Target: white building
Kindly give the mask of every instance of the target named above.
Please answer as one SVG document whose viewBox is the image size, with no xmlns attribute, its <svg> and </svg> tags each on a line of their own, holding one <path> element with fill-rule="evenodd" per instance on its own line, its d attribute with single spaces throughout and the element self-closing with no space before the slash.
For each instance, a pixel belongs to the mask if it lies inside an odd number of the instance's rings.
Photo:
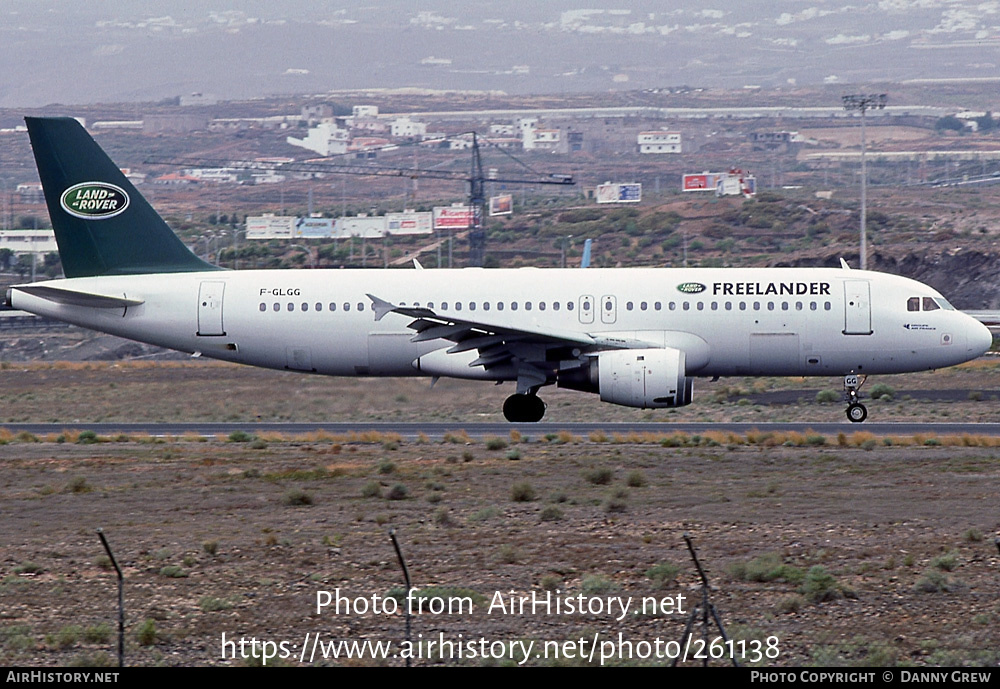
<svg viewBox="0 0 1000 689">
<path fill-rule="evenodd" d="M 391 125 L 391 136 L 395 138 L 423 138 L 426 134 L 427 124 L 411 120 L 409 118 L 403 117 L 393 121 Z"/>
<path fill-rule="evenodd" d="M 560 130 L 556 129 L 530 128 L 522 131 L 522 142 L 524 150 L 544 150 L 551 151 L 555 150 L 559 147 L 561 140 L 561 135 Z"/>
<path fill-rule="evenodd" d="M 356 105 L 352 107 L 352 116 L 356 119 L 373 118 L 377 118 L 379 113 L 378 106 L 370 105 Z"/>
<path fill-rule="evenodd" d="M 681 133 L 673 131 L 645 131 L 638 134 L 637 141 L 640 154 L 658 154 L 681 153 Z"/>
<path fill-rule="evenodd" d="M 340 129 L 335 123 L 323 122 L 309 130 L 307 136 L 301 140 L 290 136 L 286 138 L 287 143 L 313 151 L 324 157 L 346 153 L 349 139 L 349 132 L 344 129 Z"/>
<path fill-rule="evenodd" d="M 0 230 L 0 249 L 8 249 L 17 254 L 29 253 L 42 254 L 58 251 L 54 231 L 50 229 L 21 229 L 17 230 Z"/>
</svg>

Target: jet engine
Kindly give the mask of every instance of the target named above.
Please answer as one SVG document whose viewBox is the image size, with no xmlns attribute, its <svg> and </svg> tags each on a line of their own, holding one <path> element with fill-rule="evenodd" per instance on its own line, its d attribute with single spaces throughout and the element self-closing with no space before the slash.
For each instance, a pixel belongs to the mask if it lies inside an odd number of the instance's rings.
<svg viewBox="0 0 1000 689">
<path fill-rule="evenodd" d="M 672 348 L 657 349 L 630 349 L 606 351 L 592 356 L 589 363 L 579 368 L 563 371 L 559 374 L 558 386 L 578 390 L 599 393 L 602 401 L 626 406 L 644 408 L 661 408 L 678 407 L 690 404 L 692 397 L 692 378 L 686 376 L 684 351 Z"/>
</svg>

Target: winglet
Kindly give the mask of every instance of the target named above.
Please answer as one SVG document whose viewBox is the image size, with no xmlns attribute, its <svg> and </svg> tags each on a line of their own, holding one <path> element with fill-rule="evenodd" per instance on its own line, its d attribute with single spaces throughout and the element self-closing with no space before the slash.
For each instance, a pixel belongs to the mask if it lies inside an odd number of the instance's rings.
<svg viewBox="0 0 1000 689">
<path fill-rule="evenodd" d="M 372 301 L 372 305 L 375 312 L 375 322 L 380 321 L 383 317 L 397 308 L 396 306 L 371 294 L 365 294 Z"/>
<path fill-rule="evenodd" d="M 841 267 L 846 270 L 850 270 L 851 269 L 849 265 L 844 258 L 840 258 Z"/>
</svg>

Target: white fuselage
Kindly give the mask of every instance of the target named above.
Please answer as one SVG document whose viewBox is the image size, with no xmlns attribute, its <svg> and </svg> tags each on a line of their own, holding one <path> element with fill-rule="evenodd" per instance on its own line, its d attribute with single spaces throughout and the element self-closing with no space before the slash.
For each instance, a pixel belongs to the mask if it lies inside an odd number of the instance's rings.
<svg viewBox="0 0 1000 689">
<path fill-rule="evenodd" d="M 896 373 L 955 365 L 981 355 L 991 344 L 989 333 L 979 322 L 948 306 L 908 311 L 913 298 L 941 299 L 937 291 L 910 279 L 867 271 L 810 268 L 596 269 L 469 269 L 453 270 L 276 270 L 161 274 L 57 280 L 45 284 L 70 290 L 143 301 L 137 306 L 97 308 L 60 303 L 13 289 L 11 303 L 15 308 L 146 343 L 248 365 L 340 376 L 399 376 L 427 374 L 486 379 L 506 378 L 503 373 L 468 365 L 477 353 L 443 354 L 453 342 L 437 340 L 413 343 L 412 317 L 390 312 L 377 322 L 369 294 L 397 305 L 426 307 L 443 317 L 536 332 L 585 333 L 606 343 L 625 342 L 684 350 L 688 376 L 768 375 L 826 375 Z M 596 350 L 593 346 L 578 353 L 581 359 Z M 422 368 L 420 358 L 436 363 Z"/>
</svg>

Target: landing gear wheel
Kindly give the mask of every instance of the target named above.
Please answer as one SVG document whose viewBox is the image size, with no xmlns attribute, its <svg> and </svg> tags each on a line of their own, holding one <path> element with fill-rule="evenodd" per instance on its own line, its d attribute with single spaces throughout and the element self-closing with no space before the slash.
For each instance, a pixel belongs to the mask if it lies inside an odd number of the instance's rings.
<svg viewBox="0 0 1000 689">
<path fill-rule="evenodd" d="M 543 418 L 545 410 L 545 403 L 535 394 L 515 394 L 508 397 L 503 404 L 503 413 L 506 420 L 515 423 L 525 422 L 530 423 L 538 422 Z"/>
<path fill-rule="evenodd" d="M 853 403 L 846 409 L 847 418 L 853 423 L 860 423 L 866 420 L 868 413 L 866 407 L 860 403 Z"/>
</svg>

